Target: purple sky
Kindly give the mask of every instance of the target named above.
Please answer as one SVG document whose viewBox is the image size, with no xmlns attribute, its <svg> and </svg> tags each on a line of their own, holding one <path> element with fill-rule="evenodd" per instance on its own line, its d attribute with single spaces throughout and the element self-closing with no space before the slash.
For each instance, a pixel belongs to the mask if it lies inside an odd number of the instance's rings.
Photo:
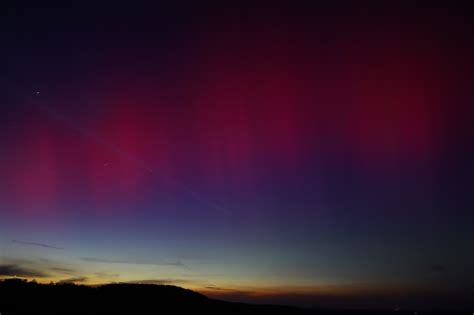
<svg viewBox="0 0 474 315">
<path fill-rule="evenodd" d="M 474 284 L 473 223 L 472 81 L 474 72 L 471 12 L 462 7 L 356 6 L 345 3 L 334 5 L 252 7 L 159 7 L 31 8 L 9 7 L 1 13 L 2 67 L 0 102 L 0 277 L 19 276 L 46 282 L 67 280 L 88 284 L 124 281 L 176 284 L 225 299 L 308 305 L 375 306 L 394 307 L 398 305 L 451 306 L 465 304 Z"/>
</svg>

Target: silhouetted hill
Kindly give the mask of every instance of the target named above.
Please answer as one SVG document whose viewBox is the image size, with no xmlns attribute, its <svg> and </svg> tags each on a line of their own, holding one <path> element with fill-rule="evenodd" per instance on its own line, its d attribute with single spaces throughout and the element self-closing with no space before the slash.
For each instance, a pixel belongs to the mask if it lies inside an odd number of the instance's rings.
<svg viewBox="0 0 474 315">
<path fill-rule="evenodd" d="M 4 315 L 28 312 L 41 313 L 114 313 L 137 314 L 180 313 L 184 312 L 199 314 L 260 314 L 264 313 L 277 314 L 300 313 L 298 308 L 272 306 L 257 306 L 235 303 L 231 303 L 210 299 L 205 296 L 195 292 L 174 286 L 145 284 L 112 284 L 95 287 L 71 284 L 51 284 L 47 285 L 24 281 L 19 279 L 9 279 L 0 282 L 0 313 Z"/>
<path fill-rule="evenodd" d="M 415 314 L 411 312 L 351 311 L 309 310 L 288 306 L 256 305 L 226 302 L 212 299 L 193 291 L 174 286 L 145 284 L 112 284 L 95 287 L 71 284 L 51 284 L 47 285 L 16 279 L 0 280 L 0 311 L 1 315 L 28 313 L 59 314 L 93 314 L 97 313 L 120 314 L 375 314 Z M 419 315 L 428 313 L 418 312 Z"/>
</svg>

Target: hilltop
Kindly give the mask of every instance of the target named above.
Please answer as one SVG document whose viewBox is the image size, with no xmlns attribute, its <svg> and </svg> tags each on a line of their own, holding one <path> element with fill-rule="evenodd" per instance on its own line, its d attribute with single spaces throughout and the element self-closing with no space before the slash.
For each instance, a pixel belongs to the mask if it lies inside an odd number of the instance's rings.
<svg viewBox="0 0 474 315">
<path fill-rule="evenodd" d="M 299 315 L 304 314 L 375 314 L 379 315 L 386 314 L 416 314 L 412 311 L 346 310 L 316 310 L 304 309 L 290 306 L 268 305 L 261 305 L 227 302 L 209 298 L 199 293 L 172 285 L 136 284 L 120 283 L 103 285 L 95 287 L 70 283 L 41 284 L 20 279 L 7 279 L 0 282 L 0 314 L 4 315 L 23 314 L 99 314 L 103 313 L 112 314 L 161 314 L 165 313 L 178 314 L 289 314 Z M 428 314 L 430 312 L 418 312 L 417 315 Z M 445 314 L 463 314 L 465 313 L 448 312 Z M 443 312 L 436 312 L 437 315 Z"/>
</svg>

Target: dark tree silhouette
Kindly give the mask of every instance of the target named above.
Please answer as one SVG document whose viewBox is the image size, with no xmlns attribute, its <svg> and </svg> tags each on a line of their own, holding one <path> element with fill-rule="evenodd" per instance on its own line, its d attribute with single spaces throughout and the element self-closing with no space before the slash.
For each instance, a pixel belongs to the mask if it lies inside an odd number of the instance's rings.
<svg viewBox="0 0 474 315">
<path fill-rule="evenodd" d="M 1 315 L 20 314 L 96 314 L 100 313 L 115 314 L 265 314 L 401 314 L 414 314 L 413 311 L 360 311 L 311 310 L 288 306 L 260 305 L 227 302 L 211 299 L 193 291 L 174 286 L 146 284 L 112 284 L 95 287 L 70 283 L 44 284 L 39 284 L 35 281 L 28 281 L 20 279 L 7 279 L 0 282 L 0 311 Z M 418 314 L 430 314 L 427 312 L 418 312 Z"/>
</svg>

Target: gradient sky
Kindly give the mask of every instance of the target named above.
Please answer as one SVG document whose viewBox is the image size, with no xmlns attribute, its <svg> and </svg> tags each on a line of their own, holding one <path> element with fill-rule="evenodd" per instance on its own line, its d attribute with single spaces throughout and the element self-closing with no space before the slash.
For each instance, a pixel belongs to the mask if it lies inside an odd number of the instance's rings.
<svg viewBox="0 0 474 315">
<path fill-rule="evenodd" d="M 175 284 L 227 299 L 307 305 L 358 306 L 462 305 L 474 291 L 473 109 L 474 56 L 472 11 L 452 4 L 442 6 L 352 5 L 347 1 L 333 4 L 253 6 L 233 5 L 190 7 L 176 5 L 148 7 L 131 6 L 55 8 L 37 7 L 10 7 L 2 9 L 0 24 L 1 48 L 0 111 L 0 277 L 19 276 L 44 282 L 71 281 L 78 283 L 141 282 Z"/>
</svg>

